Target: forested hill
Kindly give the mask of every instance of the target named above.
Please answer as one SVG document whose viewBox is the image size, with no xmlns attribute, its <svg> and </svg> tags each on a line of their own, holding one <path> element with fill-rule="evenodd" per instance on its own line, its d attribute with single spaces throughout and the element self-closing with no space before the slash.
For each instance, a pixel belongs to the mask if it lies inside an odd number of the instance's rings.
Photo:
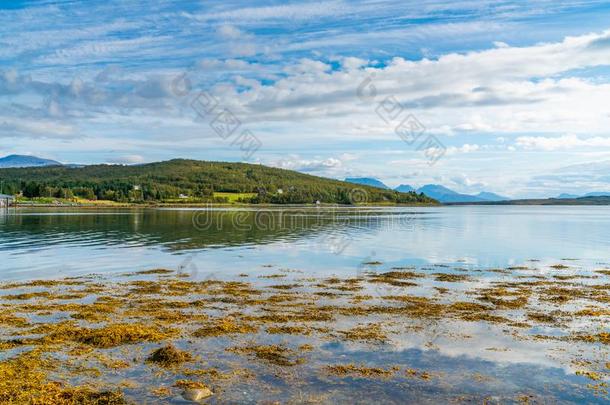
<svg viewBox="0 0 610 405">
<path fill-rule="evenodd" d="M 214 193 L 223 192 L 246 193 L 241 201 L 253 203 L 313 203 L 317 202 L 347 204 L 366 202 L 371 203 L 405 203 L 422 204 L 436 202 L 422 194 L 402 193 L 308 175 L 292 171 L 251 164 L 201 161 L 176 159 L 169 161 L 133 166 L 107 165 L 96 165 L 73 168 L 64 166 L 0 169 L 0 181 L 3 185 L 3 193 L 22 194 L 26 197 L 46 197 L 69 198 L 74 196 L 91 199 L 109 200 L 121 202 L 160 202 L 186 196 L 204 201 L 224 202 Z"/>
</svg>

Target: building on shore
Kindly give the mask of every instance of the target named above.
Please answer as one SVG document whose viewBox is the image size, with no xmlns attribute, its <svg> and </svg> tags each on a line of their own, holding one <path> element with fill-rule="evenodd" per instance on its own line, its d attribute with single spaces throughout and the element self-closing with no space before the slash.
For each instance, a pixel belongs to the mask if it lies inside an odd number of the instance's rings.
<svg viewBox="0 0 610 405">
<path fill-rule="evenodd" d="M 1 194 L 0 195 L 0 208 L 7 208 L 15 203 L 15 197 L 11 195 Z"/>
</svg>

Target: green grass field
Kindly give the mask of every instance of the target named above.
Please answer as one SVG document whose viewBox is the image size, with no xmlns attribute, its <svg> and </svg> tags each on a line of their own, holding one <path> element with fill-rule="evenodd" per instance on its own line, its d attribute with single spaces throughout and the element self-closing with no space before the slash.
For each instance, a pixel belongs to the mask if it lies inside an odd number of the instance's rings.
<svg viewBox="0 0 610 405">
<path fill-rule="evenodd" d="M 230 203 L 232 203 L 237 202 L 240 198 L 243 199 L 248 199 L 253 197 L 257 195 L 256 193 L 241 193 L 221 192 L 214 192 L 214 197 L 216 197 L 227 198 Z"/>
</svg>

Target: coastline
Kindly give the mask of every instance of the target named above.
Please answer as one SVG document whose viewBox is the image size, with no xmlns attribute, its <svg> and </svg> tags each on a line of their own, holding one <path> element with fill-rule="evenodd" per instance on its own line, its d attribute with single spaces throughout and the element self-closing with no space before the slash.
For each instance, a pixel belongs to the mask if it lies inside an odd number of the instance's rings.
<svg viewBox="0 0 610 405">
<path fill-rule="evenodd" d="M 478 206 L 606 206 L 610 205 L 610 198 L 606 201 L 586 201 L 550 199 L 546 200 L 519 200 L 488 202 L 444 203 L 413 203 L 405 204 L 389 203 L 351 204 L 332 204 L 328 203 L 318 204 L 273 204 L 269 203 L 259 204 L 237 203 L 186 203 L 182 204 L 172 203 L 62 203 L 58 204 L 48 203 L 19 203 L 9 206 L 13 208 L 52 208 L 113 209 L 143 209 L 166 208 L 248 208 L 343 208 L 379 208 L 402 207 L 455 207 Z"/>
<path fill-rule="evenodd" d="M 435 207 L 444 206 L 444 204 L 414 203 L 410 204 L 378 203 L 350 205 L 334 204 L 267 204 L 227 203 L 186 203 L 182 204 L 170 203 L 150 203 L 146 204 L 132 203 L 116 203 L 112 204 L 96 203 L 79 203 L 69 204 L 63 203 L 59 204 L 41 203 L 18 203 L 10 207 L 15 208 L 92 208 L 115 209 L 139 209 L 162 208 L 263 208 L 360 208 L 389 207 Z"/>
</svg>

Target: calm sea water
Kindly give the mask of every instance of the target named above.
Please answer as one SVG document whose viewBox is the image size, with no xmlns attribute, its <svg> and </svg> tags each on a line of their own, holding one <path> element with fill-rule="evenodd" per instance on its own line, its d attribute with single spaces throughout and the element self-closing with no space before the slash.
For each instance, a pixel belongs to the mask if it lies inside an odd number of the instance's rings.
<svg viewBox="0 0 610 405">
<path fill-rule="evenodd" d="M 392 265 L 455 264 L 486 267 L 503 267 L 534 259 L 544 262 L 570 257 L 591 265 L 610 262 L 610 207 L 515 207 L 491 206 L 478 207 L 335 209 L 221 209 L 213 210 L 169 209 L 117 210 L 23 208 L 0 216 L 0 280 L 44 278 L 92 273 L 108 273 L 148 269 L 152 267 L 183 268 L 187 266 L 201 273 L 214 272 L 221 276 L 269 263 L 319 274 L 354 272 L 362 262 L 376 260 Z"/>
<path fill-rule="evenodd" d="M 457 301 L 470 299 L 469 290 L 496 281 L 535 280 L 530 277 L 589 274 L 577 282 L 590 283 L 601 280 L 595 269 L 610 269 L 610 207 L 542 207 L 466 206 L 418 208 L 356 208 L 191 209 L 153 209 L 129 210 L 28 208 L 0 214 L 0 281 L 57 278 L 95 273 L 111 280 L 127 273 L 161 267 L 186 272 L 194 279 L 232 279 L 245 272 L 258 281 L 257 275 L 281 272 L 296 279 L 309 276 L 361 276 L 375 266 L 383 271 L 396 267 L 431 268 L 454 272 L 472 271 L 478 277 L 472 283 L 440 283 L 423 278 L 408 292 L 428 294 L 437 286 L 452 287 Z M 321 349 L 306 367 L 297 369 L 304 393 L 320 395 L 331 403 L 353 403 L 356 395 L 365 403 L 443 403 L 466 394 L 477 403 L 517 403 L 521 395 L 535 394 L 541 403 L 606 403 L 608 397 L 592 391 L 589 379 L 576 373 L 584 366 L 575 360 L 594 360 L 603 367 L 610 360 L 605 345 L 591 345 L 530 339 L 538 334 L 557 335 L 595 330 L 608 330 L 603 318 L 579 318 L 567 328 L 536 324 L 521 331 L 517 338 L 506 332 L 505 326 L 479 322 L 428 322 L 406 319 L 396 324 L 400 328 L 410 322 L 410 327 L 392 336 L 392 342 L 375 348 L 347 343 L 338 338 L 316 342 Z M 351 379 L 338 385 L 316 374 L 314 367 L 338 361 L 385 366 L 400 363 L 442 375 L 431 382 Z M 254 403 L 272 398 L 261 393 L 258 379 L 255 384 L 226 388 L 224 401 Z M 276 390 L 277 400 L 295 397 L 295 388 L 281 384 L 269 377 L 264 383 Z M 404 289 L 384 286 L 362 292 L 378 296 L 397 295 Z M 225 351 L 212 345 L 199 347 L 208 359 L 212 353 L 226 356 Z M 570 269 L 559 273 L 549 266 L 568 262 Z M 515 273 L 498 273 L 492 269 L 516 267 Z M 555 310 L 554 304 L 542 303 L 545 313 Z M 524 264 L 537 267 L 521 272 L 517 269 Z M 346 329 L 354 320 L 344 319 Z M 133 392 L 135 399 L 144 394 Z"/>
</svg>

